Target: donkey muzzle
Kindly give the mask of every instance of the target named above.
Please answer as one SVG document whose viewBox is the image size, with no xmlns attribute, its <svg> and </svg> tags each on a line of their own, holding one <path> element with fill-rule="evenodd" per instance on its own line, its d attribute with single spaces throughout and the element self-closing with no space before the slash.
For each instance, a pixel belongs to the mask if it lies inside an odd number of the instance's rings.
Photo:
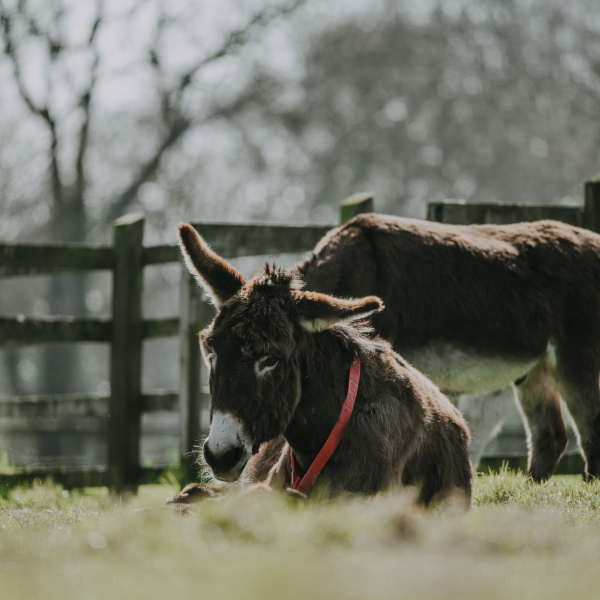
<svg viewBox="0 0 600 600">
<path fill-rule="evenodd" d="M 252 452 L 252 445 L 247 438 L 242 423 L 235 417 L 230 414 L 216 411 L 213 416 L 209 436 L 204 443 L 203 450 L 205 461 L 212 470 L 215 477 L 223 481 L 230 482 L 236 481 L 240 476 Z"/>
<path fill-rule="evenodd" d="M 210 467 L 215 477 L 220 480 L 228 482 L 233 482 L 237 480 L 241 474 L 248 460 L 249 456 L 244 447 L 236 446 L 229 449 L 223 453 L 216 455 L 211 451 L 207 440 L 204 444 L 203 449 L 204 457 L 206 462 Z"/>
</svg>

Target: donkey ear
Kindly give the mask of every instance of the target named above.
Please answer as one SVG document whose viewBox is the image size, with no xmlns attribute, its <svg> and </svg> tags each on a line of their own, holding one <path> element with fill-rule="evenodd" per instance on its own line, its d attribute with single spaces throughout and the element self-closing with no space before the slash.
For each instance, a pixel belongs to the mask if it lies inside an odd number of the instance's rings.
<svg viewBox="0 0 600 600">
<path fill-rule="evenodd" d="M 195 229 L 190 224 L 181 224 L 178 231 L 179 237 L 179 244 L 188 270 L 204 288 L 218 309 L 223 303 L 238 292 L 245 282 L 245 277 L 213 251 L 209 247 Z"/>
<path fill-rule="evenodd" d="M 358 299 L 341 299 L 325 294 L 314 292 L 297 292 L 297 306 L 300 316 L 300 324 L 306 330 L 312 333 L 321 331 L 334 324 L 353 321 L 383 310 L 384 306 L 382 300 L 374 295 Z"/>
</svg>

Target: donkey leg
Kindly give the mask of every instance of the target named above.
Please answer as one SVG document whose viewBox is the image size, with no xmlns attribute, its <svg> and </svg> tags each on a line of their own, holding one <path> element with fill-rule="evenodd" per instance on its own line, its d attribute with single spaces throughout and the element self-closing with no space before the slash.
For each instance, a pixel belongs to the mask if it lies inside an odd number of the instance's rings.
<svg viewBox="0 0 600 600">
<path fill-rule="evenodd" d="M 566 403 L 577 430 L 577 440 L 584 462 L 586 481 L 593 477 L 600 477 L 600 367 L 588 358 L 578 357 L 582 360 L 576 360 L 571 355 L 569 360 L 562 359 L 559 355 L 557 363 L 558 380 L 562 395 Z"/>
<path fill-rule="evenodd" d="M 466 394 L 459 397 L 457 407 L 463 413 L 471 432 L 471 440 L 469 448 L 472 465 L 475 471 L 488 443 L 498 435 L 506 414 L 515 401 L 515 389 L 511 386 L 500 391 L 489 394 Z"/>
<path fill-rule="evenodd" d="M 213 498 L 221 496 L 226 490 L 224 483 L 216 481 L 207 484 L 195 483 L 187 484 L 181 491 L 166 500 L 166 505 L 185 505 L 194 504 L 208 498 Z"/>
<path fill-rule="evenodd" d="M 551 367 L 548 358 L 544 356 L 527 376 L 525 380 L 516 386 L 521 411 L 526 429 L 528 450 L 528 465 L 527 470 L 535 481 L 541 482 L 551 477 L 567 445 L 568 439 L 561 406 L 561 397 L 555 382 Z"/>
</svg>

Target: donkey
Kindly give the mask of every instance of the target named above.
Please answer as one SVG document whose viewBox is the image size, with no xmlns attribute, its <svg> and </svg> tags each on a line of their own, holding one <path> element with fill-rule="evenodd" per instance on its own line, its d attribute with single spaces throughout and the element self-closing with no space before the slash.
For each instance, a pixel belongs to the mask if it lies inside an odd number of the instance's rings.
<svg viewBox="0 0 600 600">
<path fill-rule="evenodd" d="M 363 214 L 326 234 L 299 269 L 308 289 L 343 297 L 374 294 L 381 298 L 388 309 L 373 316 L 374 329 L 393 344 L 394 349 L 430 378 L 451 398 L 463 394 L 492 394 L 514 383 L 527 432 L 529 454 L 528 471 L 534 480 L 541 481 L 551 477 L 567 445 L 567 435 L 561 408 L 562 396 L 576 425 L 579 448 L 584 459 L 586 479 L 600 475 L 600 235 L 558 222 L 546 221 L 500 226 L 479 225 L 459 226 L 375 214 Z"/>
<path fill-rule="evenodd" d="M 420 488 L 418 502 L 426 506 L 459 493 L 469 505 L 472 472 L 468 452 L 469 432 L 463 417 L 435 385 L 394 352 L 387 341 L 373 337 L 364 319 L 383 310 L 382 300 L 374 296 L 345 300 L 321 293 L 303 291 L 297 272 L 268 266 L 250 281 L 209 248 L 193 227 L 184 223 L 179 229 L 180 245 L 188 268 L 212 299 L 219 312 L 209 327 L 200 333 L 202 353 L 209 368 L 210 404 L 210 431 L 203 447 L 204 458 L 217 480 L 277 488 L 282 488 L 304 496 L 314 480 L 317 462 L 321 461 L 319 482 L 325 482 L 331 493 L 371 494 L 390 486 L 415 484 Z M 170 501 L 179 503 L 203 492 L 201 485 L 194 483 Z M 347 423 L 342 436 L 337 420 Z M 322 456 L 327 447 L 329 456 L 323 464 Z M 332 435 L 339 445 L 331 450 Z"/>
</svg>

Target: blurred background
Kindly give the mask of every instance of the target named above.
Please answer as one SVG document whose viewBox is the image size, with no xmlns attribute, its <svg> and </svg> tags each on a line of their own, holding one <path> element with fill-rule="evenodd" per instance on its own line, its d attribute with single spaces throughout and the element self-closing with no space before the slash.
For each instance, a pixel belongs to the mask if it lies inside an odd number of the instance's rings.
<svg viewBox="0 0 600 600">
<path fill-rule="evenodd" d="M 136 211 L 146 216 L 145 244 L 175 243 L 175 227 L 181 220 L 338 224 L 338 200 L 358 191 L 373 190 L 377 211 L 424 219 L 427 202 L 448 198 L 487 202 L 580 204 L 583 181 L 598 172 L 600 139 L 600 6 L 596 0 L 290 0 L 170 0 L 0 0 L 0 241 L 110 243 L 114 219 Z M 55 347 L 0 349 L 0 396 L 76 392 L 108 393 L 108 347 L 84 343 L 77 348 Z M 110 316 L 110 276 L 101 274 L 0 280 L 0 314 Z M 147 268 L 144 311 L 149 317 L 178 314 L 178 266 Z M 177 340 L 157 340 L 144 345 L 144 387 L 177 388 Z M 35 439 L 0 439 L 12 462 L 33 463 L 57 443 L 37 433 Z M 89 452 L 78 445 L 73 454 Z M 176 440 L 169 451 L 176 457 Z"/>
</svg>

